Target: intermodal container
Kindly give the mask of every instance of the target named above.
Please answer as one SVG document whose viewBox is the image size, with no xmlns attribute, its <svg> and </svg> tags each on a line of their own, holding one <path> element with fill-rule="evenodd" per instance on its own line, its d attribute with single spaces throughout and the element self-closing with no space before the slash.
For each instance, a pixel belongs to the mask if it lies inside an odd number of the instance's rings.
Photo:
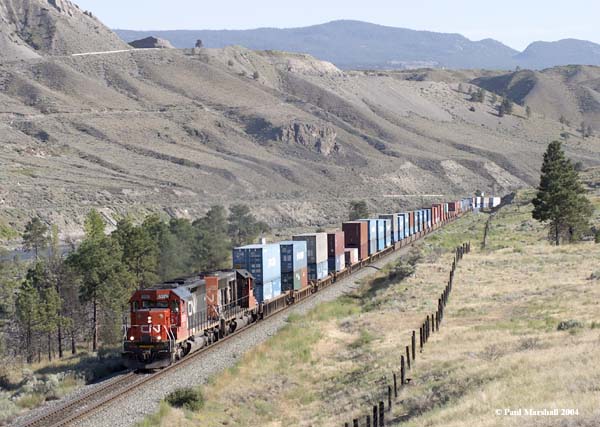
<svg viewBox="0 0 600 427">
<path fill-rule="evenodd" d="M 410 211 L 409 214 L 409 221 L 410 233 L 411 235 L 415 234 L 416 230 L 415 225 L 415 215 L 414 211 Z"/>
<path fill-rule="evenodd" d="M 359 257 L 359 249 L 357 248 L 345 248 L 345 263 L 347 267 L 353 265 L 358 262 L 359 262 L 360 258 Z"/>
<path fill-rule="evenodd" d="M 281 260 L 281 273 L 290 273 L 303 268 L 307 268 L 307 246 L 306 241 L 285 241 L 279 242 L 280 246 Z"/>
<path fill-rule="evenodd" d="M 391 243 L 395 243 L 399 241 L 401 239 L 398 226 L 398 214 L 396 213 L 394 214 L 383 214 L 379 216 L 381 219 L 385 219 L 390 220 L 391 224 Z"/>
<path fill-rule="evenodd" d="M 307 246 L 307 263 L 310 264 L 320 263 L 324 261 L 326 262 L 328 257 L 327 246 L 327 233 L 305 233 L 307 234 L 293 235 L 293 241 L 305 241 Z"/>
<path fill-rule="evenodd" d="M 327 238 L 328 258 L 333 258 L 337 256 L 343 255 L 345 247 L 345 238 L 344 231 L 335 231 L 337 232 L 328 233 Z"/>
<path fill-rule="evenodd" d="M 312 281 L 325 279 L 328 275 L 328 260 L 318 263 L 308 263 L 308 279 Z"/>
<path fill-rule="evenodd" d="M 392 221 L 389 219 L 381 218 L 381 217 L 378 219 L 378 223 L 383 225 L 383 247 L 386 248 L 392 245 Z"/>
<path fill-rule="evenodd" d="M 377 219 L 360 219 L 360 221 L 365 221 L 368 225 L 368 247 L 369 255 L 377 252 L 377 238 L 378 228 Z"/>
<path fill-rule="evenodd" d="M 282 275 L 281 284 L 282 292 L 293 290 L 299 290 L 307 287 L 308 281 L 308 270 L 306 266 L 302 268 L 291 272 L 283 272 Z"/>
<path fill-rule="evenodd" d="M 281 294 L 281 256 L 279 244 L 261 244 L 259 245 L 251 245 L 235 248 L 234 247 L 232 256 L 234 269 L 247 269 L 255 277 L 255 297 L 259 303 L 277 296 Z"/>
<path fill-rule="evenodd" d="M 426 210 L 425 208 L 426 213 L 427 223 L 427 228 L 431 228 L 432 226 L 432 210 L 431 208 L 427 208 Z"/>
<path fill-rule="evenodd" d="M 328 268 L 329 272 L 339 272 L 345 269 L 346 264 L 345 259 L 345 254 L 343 253 L 334 257 L 329 257 L 328 260 Z"/>
<path fill-rule="evenodd" d="M 404 218 L 404 214 L 398 212 L 397 217 L 397 221 L 398 237 L 398 241 L 399 241 L 403 240 L 406 236 L 405 235 Z"/>
<path fill-rule="evenodd" d="M 359 259 L 366 259 L 369 254 L 369 244 L 368 233 L 369 223 L 362 221 L 354 221 L 350 222 L 346 222 L 341 225 L 344 232 L 345 246 L 347 248 L 356 248 L 358 251 L 358 255 Z"/>
<path fill-rule="evenodd" d="M 382 251 L 386 246 L 386 224 L 385 224 L 387 220 L 381 219 L 377 219 L 377 251 Z"/>
</svg>

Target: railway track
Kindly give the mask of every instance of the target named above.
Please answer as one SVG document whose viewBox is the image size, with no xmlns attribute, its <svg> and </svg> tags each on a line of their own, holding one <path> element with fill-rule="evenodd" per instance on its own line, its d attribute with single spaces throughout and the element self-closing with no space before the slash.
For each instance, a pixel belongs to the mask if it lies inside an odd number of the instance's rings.
<svg viewBox="0 0 600 427">
<path fill-rule="evenodd" d="M 105 381 L 89 392 L 76 397 L 56 407 L 50 408 L 45 412 L 31 419 L 18 423 L 15 427 L 61 427 L 69 425 L 88 416 L 104 408 L 109 404 L 125 397 L 136 390 L 141 386 L 168 375 L 174 370 L 184 367 L 202 355 L 219 348 L 223 343 L 232 339 L 243 333 L 249 328 L 256 324 L 252 323 L 220 339 L 210 346 L 200 349 L 177 362 L 159 371 L 151 373 L 140 373 L 130 372 L 112 380 Z M 442 227 L 437 227 L 427 233 L 421 233 L 396 250 L 410 246 L 417 241 Z M 267 319 L 271 319 L 281 315 L 286 311 L 287 306 L 282 306 L 269 312 Z M 386 250 L 371 262 L 376 262 L 382 260 L 395 251 Z M 313 298 L 308 295 L 292 305 L 292 307 L 300 306 Z M 350 271 L 349 274 L 344 274 L 340 279 L 350 277 L 354 271 Z M 356 269 L 359 270 L 369 267 L 378 268 L 369 264 Z M 323 287 L 328 287 L 335 283 L 327 281 Z M 440 225 L 446 225 L 451 220 Z"/>
</svg>

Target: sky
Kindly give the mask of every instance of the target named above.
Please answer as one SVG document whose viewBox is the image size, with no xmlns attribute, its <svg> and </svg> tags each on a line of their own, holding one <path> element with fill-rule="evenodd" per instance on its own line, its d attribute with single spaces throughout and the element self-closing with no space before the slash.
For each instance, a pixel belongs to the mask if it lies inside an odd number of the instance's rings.
<svg viewBox="0 0 600 427">
<path fill-rule="evenodd" d="M 586 39 L 600 44 L 600 26 L 597 21 L 600 14 L 600 0 L 495 0 L 302 0 L 298 1 L 274 0 L 224 0 L 216 1 L 194 0 L 74 0 L 82 9 L 91 11 L 111 28 L 143 30 L 206 29 L 248 29 L 262 27 L 290 28 L 318 24 L 340 19 L 352 19 L 390 26 L 441 32 L 460 33 L 473 40 L 493 38 L 522 51 L 530 42 L 539 40 L 552 41 L 567 38 Z"/>
</svg>

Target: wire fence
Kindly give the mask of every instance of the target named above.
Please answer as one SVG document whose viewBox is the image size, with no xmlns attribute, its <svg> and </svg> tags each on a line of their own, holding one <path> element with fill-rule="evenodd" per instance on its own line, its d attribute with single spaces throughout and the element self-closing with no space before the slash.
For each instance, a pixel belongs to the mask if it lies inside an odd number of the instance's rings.
<svg viewBox="0 0 600 427">
<path fill-rule="evenodd" d="M 400 357 L 400 372 L 391 372 L 390 382 L 382 391 L 379 384 L 374 396 L 381 396 L 381 400 L 374 402 L 372 406 L 366 409 L 364 416 L 345 423 L 343 427 L 384 427 L 386 422 L 386 413 L 390 413 L 394 404 L 396 404 L 400 391 L 412 381 L 407 376 L 407 372 L 414 368 L 417 354 L 422 353 L 425 346 L 432 334 L 439 331 L 444 315 L 444 311 L 449 299 L 453 287 L 455 272 L 459 263 L 466 254 L 470 253 L 472 243 L 468 242 L 456 248 L 454 257 L 449 275 L 449 279 L 443 291 L 438 298 L 438 307 L 436 312 L 427 315 L 418 329 L 419 340 L 418 347 L 419 351 L 417 352 L 417 329 L 411 331 L 410 344 L 405 347 L 405 351 Z"/>
</svg>

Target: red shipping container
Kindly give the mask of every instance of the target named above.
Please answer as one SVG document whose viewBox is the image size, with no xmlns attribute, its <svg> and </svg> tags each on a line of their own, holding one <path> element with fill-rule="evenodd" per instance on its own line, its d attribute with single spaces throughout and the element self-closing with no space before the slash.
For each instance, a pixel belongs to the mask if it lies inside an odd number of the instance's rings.
<svg viewBox="0 0 600 427">
<path fill-rule="evenodd" d="M 414 211 L 410 211 L 409 214 L 409 226 L 410 230 L 414 232 L 415 224 L 415 218 Z"/>
<path fill-rule="evenodd" d="M 337 231 L 332 233 L 328 233 L 327 238 L 328 244 L 328 258 L 333 258 L 344 254 L 345 244 L 345 235 L 344 231 Z"/>
<path fill-rule="evenodd" d="M 369 246 L 368 235 L 368 223 L 363 221 L 352 221 L 350 222 L 343 222 L 342 227 L 344 234 L 345 247 L 352 248 L 357 248 L 359 252 L 359 260 L 367 259 L 369 255 L 368 250 Z"/>
</svg>

